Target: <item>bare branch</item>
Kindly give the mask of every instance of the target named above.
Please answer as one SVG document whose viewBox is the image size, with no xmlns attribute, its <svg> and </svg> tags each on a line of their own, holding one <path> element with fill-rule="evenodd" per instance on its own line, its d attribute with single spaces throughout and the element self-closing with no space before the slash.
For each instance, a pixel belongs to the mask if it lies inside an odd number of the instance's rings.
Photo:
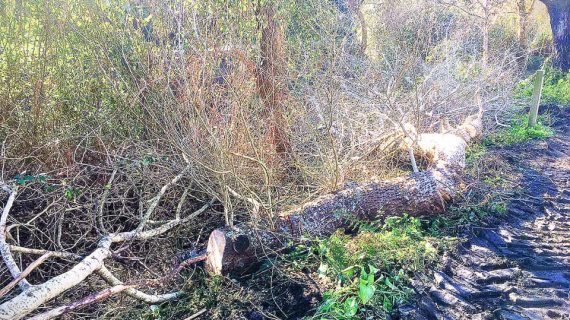
<svg viewBox="0 0 570 320">
<path fill-rule="evenodd" d="M 81 256 L 76 254 L 67 252 L 59 251 L 53 251 L 41 249 L 28 248 L 14 245 L 9 245 L 10 249 L 15 252 L 30 254 L 37 255 L 43 255 L 47 253 L 50 253 L 52 257 L 55 257 L 65 259 L 77 260 L 81 258 Z"/>
<path fill-rule="evenodd" d="M 53 252 L 47 252 L 28 266 L 25 270 L 21 271 L 23 272 L 6 286 L 0 290 L 0 298 L 4 296 L 11 290 L 21 281 L 28 275 L 36 268 L 40 265 L 46 260 L 52 256 L 53 256 Z"/>
<path fill-rule="evenodd" d="M 123 284 L 108 288 L 94 294 L 89 295 L 82 299 L 78 301 L 72 303 L 68 305 L 65 305 L 37 315 L 28 319 L 32 320 L 45 320 L 52 319 L 74 310 L 97 302 L 108 298 L 116 294 L 120 293 L 133 287 L 133 285 L 121 285 Z"/>
<path fill-rule="evenodd" d="M 183 219 L 173 220 L 159 227 L 138 233 L 137 230 L 104 236 L 99 242 L 98 247 L 70 270 L 39 285 L 32 286 L 26 289 L 16 297 L 0 305 L 0 319 L 4 318 L 13 319 L 20 319 L 33 311 L 46 302 L 58 296 L 65 291 L 79 284 L 87 277 L 104 266 L 103 261 L 111 255 L 110 245 L 113 243 L 135 240 L 146 240 L 164 233 L 179 225 L 189 221 L 205 211 L 212 203 L 211 201 L 193 213 Z"/>
<path fill-rule="evenodd" d="M 100 201 L 96 215 L 96 219 L 97 226 L 101 234 L 107 234 L 108 232 L 105 227 L 103 223 L 103 212 L 104 206 L 111 188 L 110 187 L 114 179 L 118 169 L 114 169 L 112 173 L 106 186 Z"/>
<path fill-rule="evenodd" d="M 135 299 L 151 304 L 163 303 L 164 302 L 174 300 L 181 296 L 182 292 L 176 292 L 164 294 L 157 295 L 153 295 L 145 293 L 137 289 L 133 288 L 128 288 L 125 293 Z M 108 283 L 115 286 L 123 284 L 124 283 L 117 278 L 103 265 L 97 272 L 98 275 Z"/>
<path fill-rule="evenodd" d="M 3 209 L 2 214 L 0 217 L 0 253 L 10 273 L 15 280 L 20 276 L 21 272 L 13 257 L 9 246 L 6 241 L 6 225 L 8 216 L 16 197 L 18 189 L 15 185 L 12 189 L 6 185 L 2 185 L 2 189 L 9 193 L 9 197 Z M 24 290 L 31 286 L 26 279 L 22 279 L 18 284 L 21 289 Z"/>
</svg>

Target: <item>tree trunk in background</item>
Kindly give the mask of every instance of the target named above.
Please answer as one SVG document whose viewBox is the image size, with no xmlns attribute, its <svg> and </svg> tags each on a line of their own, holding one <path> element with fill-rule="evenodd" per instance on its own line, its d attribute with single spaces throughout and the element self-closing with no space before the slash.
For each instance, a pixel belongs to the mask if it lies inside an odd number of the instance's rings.
<svg viewBox="0 0 570 320">
<path fill-rule="evenodd" d="M 570 0 L 541 0 L 546 6 L 549 13 L 553 36 L 554 45 L 557 52 L 557 56 L 554 62 L 555 66 L 560 68 L 564 71 L 569 71 L 570 67 Z"/>
<path fill-rule="evenodd" d="M 517 7 L 519 20 L 518 39 L 519 47 L 522 55 L 518 58 L 522 65 L 526 65 L 526 63 L 528 52 L 528 43 L 527 36 L 528 22 L 528 18 L 534 2 L 530 4 L 530 8 L 527 8 L 527 0 L 517 0 Z"/>
<path fill-rule="evenodd" d="M 274 145 L 276 153 L 283 161 L 288 162 L 291 156 L 292 151 L 287 131 L 288 125 L 285 116 L 285 111 L 289 93 L 286 80 L 287 78 L 287 66 L 285 54 L 285 47 L 283 31 L 279 25 L 276 16 L 276 9 L 274 4 L 269 4 L 261 9 L 262 31 L 260 47 L 261 53 L 261 60 L 257 72 L 257 84 L 260 96 L 265 106 L 265 110 L 268 121 L 268 132 L 270 141 Z"/>
<path fill-rule="evenodd" d="M 361 8 L 363 0 L 347 0 L 347 4 L 351 11 L 355 14 L 359 21 L 361 29 L 361 41 L 360 48 L 362 53 L 365 53 L 368 43 L 368 36 L 366 20 Z"/>
<path fill-rule="evenodd" d="M 482 4 L 484 13 L 482 30 L 483 34 L 483 45 L 482 60 L 484 65 L 487 65 L 489 57 L 489 33 L 491 14 L 490 10 L 491 10 L 488 0 L 483 0 Z"/>
</svg>

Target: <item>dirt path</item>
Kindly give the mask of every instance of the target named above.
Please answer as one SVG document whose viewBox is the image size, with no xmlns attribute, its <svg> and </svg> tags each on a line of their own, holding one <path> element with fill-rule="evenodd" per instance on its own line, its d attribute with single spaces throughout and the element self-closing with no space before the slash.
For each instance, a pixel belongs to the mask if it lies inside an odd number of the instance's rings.
<svg viewBox="0 0 570 320">
<path fill-rule="evenodd" d="M 567 108 L 557 115 L 557 136 L 546 141 L 534 141 L 525 145 L 506 149 L 504 158 L 521 171 L 523 177 L 521 182 L 525 194 L 509 203 L 507 217 L 494 228 L 475 228 L 464 233 L 466 241 L 457 252 L 444 256 L 444 270 L 434 273 L 428 285 L 420 281 L 414 285 L 419 294 L 416 306 L 402 312 L 401 317 L 407 319 L 570 319 L 570 112 Z"/>
</svg>

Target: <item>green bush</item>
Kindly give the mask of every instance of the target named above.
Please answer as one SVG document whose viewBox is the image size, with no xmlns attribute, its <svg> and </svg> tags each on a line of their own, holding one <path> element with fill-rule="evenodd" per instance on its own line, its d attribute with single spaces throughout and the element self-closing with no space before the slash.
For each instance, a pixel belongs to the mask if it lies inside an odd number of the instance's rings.
<svg viewBox="0 0 570 320">
<path fill-rule="evenodd" d="M 542 95 L 542 104 L 554 104 L 562 106 L 566 106 L 570 105 L 570 72 L 564 73 L 558 70 L 548 67 L 546 67 L 545 74 L 544 85 Z M 529 98 L 532 96 L 534 79 L 534 74 L 528 78 L 519 82 L 516 88 L 516 93 L 519 98 Z"/>
</svg>

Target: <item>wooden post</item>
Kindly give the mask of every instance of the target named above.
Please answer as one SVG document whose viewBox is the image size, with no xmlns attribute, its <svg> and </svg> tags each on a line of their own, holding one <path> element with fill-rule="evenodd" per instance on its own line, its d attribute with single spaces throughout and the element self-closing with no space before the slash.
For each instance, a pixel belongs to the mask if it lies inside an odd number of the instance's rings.
<svg viewBox="0 0 570 320">
<path fill-rule="evenodd" d="M 541 97 L 545 71 L 541 69 L 537 71 L 535 77 L 533 94 L 532 98 L 532 102 L 529 113 L 529 119 L 528 126 L 531 127 L 536 125 L 537 123 L 538 112 L 540 104 Z"/>
</svg>

